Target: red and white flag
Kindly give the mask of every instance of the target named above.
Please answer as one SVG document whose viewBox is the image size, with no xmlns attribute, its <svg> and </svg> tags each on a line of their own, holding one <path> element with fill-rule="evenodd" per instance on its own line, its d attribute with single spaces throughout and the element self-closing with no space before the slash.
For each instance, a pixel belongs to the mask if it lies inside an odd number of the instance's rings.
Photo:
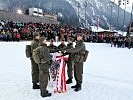
<svg viewBox="0 0 133 100">
<path fill-rule="evenodd" d="M 57 74 L 56 79 L 56 85 L 54 89 L 54 93 L 59 92 L 57 93 L 62 93 L 66 92 L 66 76 L 65 69 L 66 63 L 65 65 L 65 60 L 68 60 L 68 56 L 56 56 L 56 60 L 62 62 L 60 64 L 60 68 Z"/>
</svg>

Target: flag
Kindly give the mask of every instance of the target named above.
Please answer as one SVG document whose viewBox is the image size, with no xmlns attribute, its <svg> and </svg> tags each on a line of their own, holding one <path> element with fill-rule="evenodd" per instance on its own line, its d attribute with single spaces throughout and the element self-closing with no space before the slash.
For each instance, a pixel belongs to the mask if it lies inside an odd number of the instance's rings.
<svg viewBox="0 0 133 100">
<path fill-rule="evenodd" d="M 54 89 L 54 93 L 59 92 L 57 93 L 62 93 L 66 92 L 66 80 L 65 67 L 65 60 L 68 60 L 68 56 L 56 56 L 56 61 L 61 61 L 60 66 L 60 68 L 58 72 L 57 71 L 56 81 L 56 85 Z"/>
</svg>

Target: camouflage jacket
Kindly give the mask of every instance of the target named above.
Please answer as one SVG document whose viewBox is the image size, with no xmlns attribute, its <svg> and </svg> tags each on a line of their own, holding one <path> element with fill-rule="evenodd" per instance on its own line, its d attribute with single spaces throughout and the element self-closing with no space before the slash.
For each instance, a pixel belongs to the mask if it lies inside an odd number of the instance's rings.
<svg viewBox="0 0 133 100">
<path fill-rule="evenodd" d="M 31 53 L 33 53 L 33 50 L 38 47 L 39 43 L 39 40 L 37 39 L 33 39 L 31 42 Z"/>
<path fill-rule="evenodd" d="M 75 47 L 76 48 L 68 49 L 65 51 L 68 53 L 72 53 L 74 56 L 74 61 L 77 62 L 83 62 L 84 56 L 83 55 L 85 52 L 86 48 L 85 47 L 85 43 L 84 45 L 83 41 L 77 41 Z"/>
<path fill-rule="evenodd" d="M 50 50 L 47 46 L 46 44 L 39 44 L 40 47 L 41 45 L 40 53 L 41 63 L 49 63 L 52 59 L 52 55 L 50 54 Z"/>
</svg>

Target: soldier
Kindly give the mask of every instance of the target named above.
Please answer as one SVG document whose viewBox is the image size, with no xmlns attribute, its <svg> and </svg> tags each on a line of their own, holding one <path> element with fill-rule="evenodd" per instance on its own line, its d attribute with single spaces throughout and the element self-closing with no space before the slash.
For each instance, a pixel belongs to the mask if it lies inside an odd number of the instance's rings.
<svg viewBox="0 0 133 100">
<path fill-rule="evenodd" d="M 54 45 L 54 39 L 51 39 L 50 41 L 50 45 L 47 47 L 51 50 L 57 50 L 57 46 Z"/>
<path fill-rule="evenodd" d="M 59 50 L 62 50 L 67 47 L 64 42 L 64 38 L 63 40 L 62 38 L 61 43 L 58 47 Z"/>
<path fill-rule="evenodd" d="M 133 37 L 131 40 L 131 46 L 133 49 Z"/>
<path fill-rule="evenodd" d="M 73 76 L 72 75 L 73 67 L 72 69 L 73 64 L 72 55 L 71 53 L 66 53 L 70 56 L 69 57 L 68 61 L 66 61 L 68 67 L 67 71 L 68 77 L 68 81 L 67 79 L 66 84 L 68 84 L 72 83 Z M 58 51 L 62 50 L 69 49 L 73 48 L 73 44 L 72 40 L 73 42 L 72 38 L 68 38 L 68 42 L 67 47 L 64 43 L 64 39 L 62 39 L 61 43 L 58 47 Z"/>
<path fill-rule="evenodd" d="M 73 73 L 73 54 L 69 53 L 68 52 L 69 58 L 67 62 L 67 68 L 68 80 L 67 79 L 66 84 L 68 84 L 72 83 L 73 75 L 72 71 Z M 72 49 L 73 47 L 73 40 L 70 36 L 67 41 L 68 41 L 67 48 L 68 49 Z"/>
<path fill-rule="evenodd" d="M 132 48 L 131 47 L 131 37 L 129 37 L 128 40 L 128 49 Z"/>
<path fill-rule="evenodd" d="M 77 91 L 81 90 L 82 79 L 83 69 L 83 64 L 84 60 L 83 62 L 84 56 L 83 56 L 85 49 L 85 44 L 83 42 L 83 33 L 82 35 L 81 33 L 77 35 L 77 40 L 75 48 L 65 50 L 64 53 L 74 53 L 74 76 L 76 81 L 76 85 L 75 85 L 70 88 L 74 88 L 76 92 Z"/>
<path fill-rule="evenodd" d="M 46 42 L 46 38 L 41 37 L 39 40 L 40 54 L 41 61 L 39 65 L 39 80 L 41 95 L 43 97 L 50 97 L 52 94 L 47 91 L 48 80 L 49 76 L 49 70 L 50 66 L 52 63 L 52 56 L 51 56 L 49 48 L 47 46 Z"/>
<path fill-rule="evenodd" d="M 32 69 L 31 67 L 32 73 L 32 77 L 33 89 L 39 89 L 39 85 L 37 84 L 39 81 L 39 71 L 38 64 L 36 63 L 32 57 L 29 59 L 31 59 L 31 63 Z M 40 34 L 35 32 L 34 35 L 33 33 L 34 38 L 31 43 L 31 51 L 33 54 L 33 50 L 38 47 L 39 43 Z"/>
</svg>

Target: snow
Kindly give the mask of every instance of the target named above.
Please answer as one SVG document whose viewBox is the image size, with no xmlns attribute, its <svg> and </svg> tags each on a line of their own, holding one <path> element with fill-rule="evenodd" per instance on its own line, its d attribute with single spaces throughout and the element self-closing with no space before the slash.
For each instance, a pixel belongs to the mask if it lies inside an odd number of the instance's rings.
<svg viewBox="0 0 133 100">
<path fill-rule="evenodd" d="M 124 32 L 120 30 L 115 30 L 113 31 L 117 31 L 117 33 L 122 35 L 125 36 L 127 35 L 127 32 Z"/>
<path fill-rule="evenodd" d="M 100 27 L 98 27 L 98 30 L 96 26 L 91 26 L 92 31 L 95 32 L 110 31 L 112 31 L 112 30 L 107 30 Z M 127 34 L 127 32 L 124 32 L 120 30 L 113 30 L 114 31 L 112 32 L 117 32 L 119 34 L 123 36 L 126 36 Z M 108 23 L 108 25 L 109 25 L 109 24 Z M 117 34 L 116 33 L 116 35 L 117 35 Z"/>
<path fill-rule="evenodd" d="M 133 100 L 133 68 L 132 57 L 133 59 L 133 49 L 121 48 L 117 48 L 113 47 L 111 48 L 109 44 L 100 44 L 86 43 L 86 47 L 90 52 L 89 57 L 87 61 L 84 65 L 84 70 L 83 79 L 82 90 L 78 92 L 74 92 L 70 87 L 75 84 L 75 82 L 73 78 L 74 83 L 70 85 L 67 85 L 67 92 L 65 93 L 60 94 L 56 93 L 53 93 L 53 89 L 52 87 L 48 87 L 51 93 L 52 91 L 52 96 L 49 98 L 45 98 L 45 99 L 46 100 L 74 100 L 76 97 L 76 100 Z M 31 42 L 23 42 L 15 43 L 11 42 L 11 43 L 0 42 L 0 74 L 0 100 L 44 100 L 40 95 L 40 91 L 38 90 L 34 90 L 32 89 L 31 76 L 31 69 L 30 60 L 25 57 L 25 48 L 26 44 L 28 44 Z M 60 43 L 56 43 L 57 46 Z"/>
<path fill-rule="evenodd" d="M 130 14 L 131 13 L 132 7 L 132 0 L 128 0 L 129 2 L 130 3 L 126 5 L 126 12 L 127 10 Z M 125 9 L 125 5 L 123 5 L 124 2 L 125 4 L 125 0 L 122 1 L 122 5 L 120 7 L 123 9 Z M 115 2 L 118 6 L 118 0 L 115 0 Z M 114 0 L 110 0 L 113 1 L 114 3 Z"/>
<path fill-rule="evenodd" d="M 107 18 L 103 15 L 103 19 L 104 18 L 106 22 L 108 27 L 110 26 L 110 25 Z"/>
<path fill-rule="evenodd" d="M 98 30 L 96 26 L 91 26 L 92 31 L 97 32 L 105 31 L 109 31 L 110 30 L 106 30 L 100 27 L 98 27 Z"/>
<path fill-rule="evenodd" d="M 95 11 L 93 7 L 91 7 L 92 11 L 93 14 L 91 15 L 95 16 L 95 14 L 96 16 Z"/>
</svg>

